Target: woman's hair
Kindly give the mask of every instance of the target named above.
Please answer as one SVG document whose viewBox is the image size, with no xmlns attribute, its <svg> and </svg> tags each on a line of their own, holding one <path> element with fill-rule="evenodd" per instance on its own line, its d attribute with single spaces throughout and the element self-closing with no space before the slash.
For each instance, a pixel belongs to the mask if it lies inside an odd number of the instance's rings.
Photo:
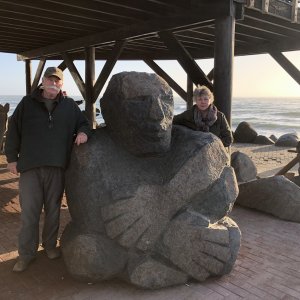
<svg viewBox="0 0 300 300">
<path fill-rule="evenodd" d="M 200 85 L 196 87 L 193 93 L 193 101 L 195 102 L 197 97 L 201 97 L 203 95 L 207 95 L 209 97 L 210 101 L 210 103 L 213 103 L 214 99 L 214 95 L 213 94 L 208 87 L 207 87 L 203 85 L 201 87 Z"/>
</svg>

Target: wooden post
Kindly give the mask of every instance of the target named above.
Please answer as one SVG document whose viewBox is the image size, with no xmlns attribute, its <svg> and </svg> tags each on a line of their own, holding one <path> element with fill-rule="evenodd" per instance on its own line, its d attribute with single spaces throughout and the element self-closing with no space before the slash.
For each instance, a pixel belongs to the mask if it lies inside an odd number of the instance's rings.
<svg viewBox="0 0 300 300">
<path fill-rule="evenodd" d="M 45 58 L 41 58 L 41 59 L 37 68 L 36 73 L 34 79 L 32 83 L 32 91 L 36 89 L 38 85 L 41 78 L 44 66 L 45 66 L 46 60 Z"/>
<path fill-rule="evenodd" d="M 192 108 L 193 104 L 193 83 L 189 76 L 187 74 L 187 109 L 188 109 Z"/>
<path fill-rule="evenodd" d="M 95 48 L 93 47 L 88 47 L 86 48 L 85 49 L 85 65 L 86 63 L 85 70 L 85 112 L 90 124 L 91 128 L 94 129 L 96 128 L 96 111 L 94 95 L 95 73 Z"/>
<path fill-rule="evenodd" d="M 31 81 L 32 83 L 31 74 L 31 60 L 25 60 L 25 68 L 26 84 L 26 95 L 32 94 L 31 93 Z"/>
<path fill-rule="evenodd" d="M 300 72 L 297 68 L 297 67 L 292 64 L 281 52 L 276 51 L 272 50 L 271 52 L 270 50 L 270 55 L 276 60 L 287 73 L 300 85 Z"/>
<path fill-rule="evenodd" d="M 292 5 L 292 9 L 291 20 L 293 23 L 297 23 L 298 19 L 298 0 L 293 0 Z"/>
<path fill-rule="evenodd" d="M 215 103 L 218 109 L 225 114 L 225 115 L 230 126 L 231 124 L 231 113 L 232 91 L 232 77 L 233 67 L 234 49 L 234 45 L 235 23 L 234 12 L 229 16 L 221 17 L 216 20 L 215 44 L 214 57 L 214 93 Z"/>
<path fill-rule="evenodd" d="M 264 13 L 268 13 L 269 7 L 269 0 L 262 0 L 262 12 Z"/>
<path fill-rule="evenodd" d="M 274 175 L 283 175 L 285 174 L 293 167 L 298 163 L 300 163 L 300 154 L 296 154 L 298 155 L 293 159 L 285 166 Z"/>
<path fill-rule="evenodd" d="M 254 2 L 256 1 L 252 0 L 247 0 L 247 5 L 249 8 L 253 8 L 254 6 Z"/>
</svg>

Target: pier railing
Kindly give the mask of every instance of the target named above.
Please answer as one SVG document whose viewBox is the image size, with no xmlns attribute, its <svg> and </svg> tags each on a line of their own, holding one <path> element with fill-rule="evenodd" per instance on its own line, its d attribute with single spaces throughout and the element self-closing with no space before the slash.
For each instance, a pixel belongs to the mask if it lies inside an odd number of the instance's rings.
<svg viewBox="0 0 300 300">
<path fill-rule="evenodd" d="M 247 2 L 246 6 L 249 8 L 255 9 L 263 12 L 264 13 L 269 14 L 286 19 L 287 19 L 294 23 L 300 23 L 300 11 L 299 0 L 247 0 Z"/>
</svg>

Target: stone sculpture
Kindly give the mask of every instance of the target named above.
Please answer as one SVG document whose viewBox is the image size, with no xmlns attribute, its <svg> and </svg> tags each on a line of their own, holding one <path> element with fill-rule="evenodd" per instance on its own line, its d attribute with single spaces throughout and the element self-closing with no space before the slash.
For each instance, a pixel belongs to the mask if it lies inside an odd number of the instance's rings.
<svg viewBox="0 0 300 300">
<path fill-rule="evenodd" d="M 140 287 L 152 289 L 184 283 L 191 278 L 201 281 L 210 276 L 227 274 L 232 268 L 237 256 L 240 244 L 240 232 L 236 223 L 227 216 L 238 194 L 238 188 L 233 169 L 228 165 L 229 157 L 220 140 L 210 133 L 197 132 L 181 126 L 172 126 L 173 108 L 172 90 L 160 77 L 154 74 L 131 72 L 124 72 L 113 76 L 101 101 L 101 109 L 107 127 L 97 129 L 87 144 L 74 149 L 66 179 L 66 193 L 72 220 L 63 233 L 61 243 L 65 263 L 72 276 L 81 280 L 98 281 L 116 277 L 126 280 Z"/>
</svg>

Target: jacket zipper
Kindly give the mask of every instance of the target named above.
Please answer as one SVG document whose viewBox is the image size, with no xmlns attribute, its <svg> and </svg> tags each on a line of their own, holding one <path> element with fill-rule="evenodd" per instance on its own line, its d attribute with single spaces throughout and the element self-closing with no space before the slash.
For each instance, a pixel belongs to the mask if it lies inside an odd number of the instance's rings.
<svg viewBox="0 0 300 300">
<path fill-rule="evenodd" d="M 52 112 L 48 112 L 48 126 L 50 129 L 53 128 L 53 117 L 51 113 Z"/>
</svg>

